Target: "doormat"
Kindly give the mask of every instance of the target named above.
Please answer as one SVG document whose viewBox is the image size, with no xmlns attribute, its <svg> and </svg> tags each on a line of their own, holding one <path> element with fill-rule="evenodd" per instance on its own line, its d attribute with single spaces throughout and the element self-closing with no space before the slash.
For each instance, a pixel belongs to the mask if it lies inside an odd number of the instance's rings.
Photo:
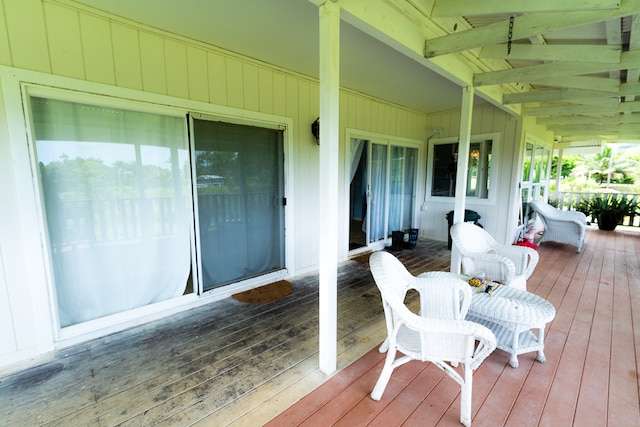
<svg viewBox="0 0 640 427">
<path fill-rule="evenodd" d="M 351 258 L 351 260 L 364 264 L 368 264 L 371 253 L 365 253 L 367 254 L 360 255 L 353 258 Z"/>
<path fill-rule="evenodd" d="M 269 303 L 285 297 L 291 293 L 292 289 L 292 285 L 287 281 L 282 280 L 274 283 L 262 286 L 232 295 L 232 298 L 242 302 L 253 304 Z"/>
</svg>

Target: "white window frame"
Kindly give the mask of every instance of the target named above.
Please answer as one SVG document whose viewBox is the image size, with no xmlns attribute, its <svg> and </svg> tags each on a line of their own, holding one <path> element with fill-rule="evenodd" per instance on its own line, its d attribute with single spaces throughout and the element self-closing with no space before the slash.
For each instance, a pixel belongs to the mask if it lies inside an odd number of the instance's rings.
<svg viewBox="0 0 640 427">
<path fill-rule="evenodd" d="M 473 196 L 466 196 L 468 203 L 479 204 L 494 204 L 497 197 L 497 185 L 499 181 L 499 172 L 501 144 L 501 133 L 489 133 L 485 134 L 473 134 L 470 138 L 470 144 L 479 143 L 486 140 L 492 140 L 491 160 L 492 166 L 489 178 L 489 193 L 487 198 L 481 198 Z M 452 196 L 432 196 L 433 174 L 433 165 L 432 160 L 434 157 L 434 149 L 435 145 L 459 143 L 459 137 L 447 137 L 445 138 L 433 138 L 429 140 L 426 170 L 425 201 L 430 202 L 438 202 L 450 204 L 456 199 Z"/>
</svg>

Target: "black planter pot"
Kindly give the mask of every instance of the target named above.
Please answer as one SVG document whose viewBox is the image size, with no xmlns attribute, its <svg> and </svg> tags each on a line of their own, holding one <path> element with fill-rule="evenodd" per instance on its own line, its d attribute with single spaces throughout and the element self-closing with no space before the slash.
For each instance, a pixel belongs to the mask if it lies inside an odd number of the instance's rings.
<svg viewBox="0 0 640 427">
<path fill-rule="evenodd" d="M 615 230 L 618 223 L 618 219 L 615 214 L 609 213 L 602 213 L 597 216 L 597 222 L 599 230 L 611 231 Z"/>
</svg>

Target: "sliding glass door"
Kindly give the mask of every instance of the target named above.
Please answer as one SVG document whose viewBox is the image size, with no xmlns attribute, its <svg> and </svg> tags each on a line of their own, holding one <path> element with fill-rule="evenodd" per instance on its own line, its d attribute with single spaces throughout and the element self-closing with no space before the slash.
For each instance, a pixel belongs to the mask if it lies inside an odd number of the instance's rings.
<svg viewBox="0 0 640 427">
<path fill-rule="evenodd" d="M 197 247 L 202 290 L 207 291 L 233 282 L 285 269 L 284 227 L 283 130 L 263 128 L 203 119 L 193 118 L 192 121 L 198 226 Z"/>
<path fill-rule="evenodd" d="M 205 292 L 224 285 L 283 270 L 285 265 L 284 222 L 284 169 L 283 130 L 198 119 L 186 120 L 185 115 L 131 110 L 104 105 L 75 102 L 49 97 L 49 90 L 31 92 L 28 102 L 39 182 L 42 196 L 50 268 L 54 291 L 52 299 L 61 329 L 179 297 L 187 293 Z M 189 150 L 189 124 L 193 141 Z"/>
<path fill-rule="evenodd" d="M 415 204 L 417 160 L 418 148 L 399 145 L 392 142 L 374 141 L 352 138 L 351 142 L 352 164 L 350 227 L 350 250 L 387 239 L 393 231 L 413 228 L 413 216 Z M 364 241 L 358 237 L 361 229 L 365 236 Z"/>
</svg>

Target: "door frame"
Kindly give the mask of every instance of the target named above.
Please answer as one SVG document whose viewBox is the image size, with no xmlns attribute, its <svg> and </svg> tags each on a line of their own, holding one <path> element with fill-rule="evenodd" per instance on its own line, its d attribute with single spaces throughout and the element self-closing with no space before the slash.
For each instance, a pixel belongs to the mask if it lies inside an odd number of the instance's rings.
<svg viewBox="0 0 640 427">
<path fill-rule="evenodd" d="M 367 245 L 349 251 L 349 235 L 351 214 L 350 211 L 350 188 L 351 182 L 350 178 L 351 162 L 350 154 L 351 140 L 354 138 L 365 139 L 371 143 L 386 144 L 387 148 L 394 145 L 418 149 L 417 158 L 415 184 L 415 196 L 412 208 L 413 212 L 413 221 L 416 225 L 420 223 L 420 204 L 418 200 L 419 195 L 424 194 L 424 181 L 423 177 L 426 165 L 424 141 L 419 140 L 359 130 L 347 127 L 346 131 L 344 155 L 344 182 L 343 189 L 344 193 L 343 226 L 346 231 L 344 234 L 345 238 L 341 243 L 345 249 L 348 256 L 352 256 L 363 253 L 384 249 L 392 239 L 388 236 L 384 239 L 369 244 L 369 238 L 368 227 L 366 233 Z M 385 195 L 388 199 L 388 188 Z M 368 158 L 369 164 L 372 160 Z M 369 170 L 366 174 L 370 174 Z"/>
<path fill-rule="evenodd" d="M 202 266 L 198 259 L 201 255 L 196 242 L 200 240 L 197 190 L 196 186 L 192 184 L 192 195 L 194 210 L 194 231 L 195 241 L 193 245 L 193 252 L 195 256 L 193 269 L 194 279 L 198 295 L 205 296 L 212 296 L 222 298 L 269 283 L 280 280 L 289 275 L 293 275 L 293 249 L 292 233 L 288 233 L 287 230 L 292 230 L 292 220 L 288 207 L 293 205 L 293 191 L 290 185 L 294 182 L 290 177 L 292 172 L 287 159 L 293 158 L 288 152 L 291 148 L 289 126 L 282 122 L 267 122 L 255 120 L 247 117 L 232 117 L 200 112 L 190 112 L 188 117 L 189 135 L 189 146 L 192 178 L 192 183 L 196 183 L 195 156 L 195 144 L 193 126 L 193 119 L 206 120 L 278 130 L 283 131 L 283 167 L 282 174 L 283 180 L 284 196 L 287 201 L 284 207 L 283 239 L 284 249 L 284 266 L 281 270 L 275 271 L 244 279 L 218 287 L 203 291 L 202 276 Z"/>
</svg>

